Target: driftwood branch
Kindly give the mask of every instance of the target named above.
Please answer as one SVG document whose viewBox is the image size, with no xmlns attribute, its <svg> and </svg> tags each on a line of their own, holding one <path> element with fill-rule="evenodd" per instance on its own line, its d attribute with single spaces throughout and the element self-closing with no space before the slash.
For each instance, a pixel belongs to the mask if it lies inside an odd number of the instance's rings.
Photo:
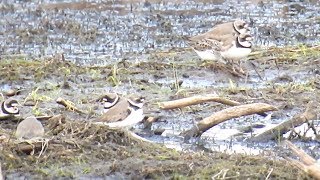
<svg viewBox="0 0 320 180">
<path fill-rule="evenodd" d="M 22 152 L 27 154 L 31 154 L 33 152 L 40 152 L 42 148 L 42 142 L 38 142 L 30 143 L 26 142 L 22 142 L 18 144 L 17 145 L 15 149 L 18 152 Z"/>
<path fill-rule="evenodd" d="M 239 102 L 220 97 L 214 94 L 208 94 L 210 95 L 200 96 L 202 95 L 197 96 L 189 97 L 171 101 L 164 102 L 160 102 L 159 105 L 161 109 L 171 109 L 180 108 L 192 105 L 194 105 L 206 102 L 215 102 L 231 106 L 237 106 L 241 105 Z M 266 116 L 266 114 L 264 113 L 257 113 L 262 116 Z"/>
<path fill-rule="evenodd" d="M 57 98 L 56 102 L 61 105 L 62 105 L 67 109 L 71 111 L 74 111 L 82 114 L 86 114 L 87 113 L 83 111 L 74 106 L 72 102 L 66 100 L 60 97 L 58 98 Z"/>
<path fill-rule="evenodd" d="M 197 96 L 189 97 L 181 99 L 170 101 L 164 102 L 160 102 L 159 105 L 161 109 L 171 109 L 180 108 L 192 105 L 194 105 L 206 102 L 212 101 L 217 102 L 228 105 L 232 106 L 236 106 L 241 104 L 240 103 L 236 101 L 229 100 L 218 96 L 216 95 L 208 95 L 206 96 Z"/>
<path fill-rule="evenodd" d="M 191 129 L 181 133 L 185 138 L 186 139 L 187 139 L 194 136 L 200 136 L 201 134 L 209 129 L 214 126 L 220 123 L 228 120 L 234 118 L 242 116 L 271 111 L 274 111 L 278 109 L 276 107 L 263 103 L 252 103 L 254 104 L 249 104 L 236 106 L 224 109 L 224 110 L 219 111 L 208 117 L 204 119 L 199 122 L 193 127 Z"/>
<path fill-rule="evenodd" d="M 316 109 L 318 108 L 313 108 L 313 102 L 309 103 L 305 111 L 305 112 L 302 113 L 294 116 L 293 118 L 283 122 L 274 127 L 254 136 L 251 140 L 256 141 L 265 141 L 279 137 L 286 133 L 291 129 L 296 127 L 308 121 L 316 118 L 317 114 Z"/>
<path fill-rule="evenodd" d="M 299 157 L 300 161 L 295 160 L 290 158 L 287 158 L 287 159 L 290 163 L 294 165 L 316 179 L 320 179 L 320 165 L 317 164 L 315 159 L 314 159 L 303 151 L 297 147 L 292 143 L 289 141 L 285 140 L 284 142 L 293 152 L 295 154 Z"/>
</svg>

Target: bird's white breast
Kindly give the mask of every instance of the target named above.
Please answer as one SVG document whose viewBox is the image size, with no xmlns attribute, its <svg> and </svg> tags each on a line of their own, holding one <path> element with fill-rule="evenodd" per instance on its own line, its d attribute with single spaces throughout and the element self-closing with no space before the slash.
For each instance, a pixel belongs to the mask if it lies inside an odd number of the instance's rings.
<svg viewBox="0 0 320 180">
<path fill-rule="evenodd" d="M 222 58 L 219 52 L 216 52 L 212 50 L 199 51 L 194 49 L 194 50 L 197 54 L 202 60 L 218 61 L 219 61 L 223 63 L 226 63 Z"/>
<path fill-rule="evenodd" d="M 241 48 L 234 46 L 231 47 L 231 48 L 225 51 L 221 52 L 221 56 L 226 59 L 228 59 L 239 60 L 244 58 L 248 56 L 251 52 L 251 48 Z"/>
</svg>

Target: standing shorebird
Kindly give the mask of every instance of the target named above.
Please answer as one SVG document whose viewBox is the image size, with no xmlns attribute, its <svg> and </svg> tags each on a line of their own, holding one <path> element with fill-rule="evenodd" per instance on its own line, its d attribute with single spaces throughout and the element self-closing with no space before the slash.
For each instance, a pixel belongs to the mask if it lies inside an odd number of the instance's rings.
<svg viewBox="0 0 320 180">
<path fill-rule="evenodd" d="M 217 25 L 207 32 L 189 38 L 190 41 L 199 41 L 203 39 L 208 39 L 208 38 L 217 40 L 222 41 L 232 35 L 236 36 L 240 34 L 250 34 L 249 26 L 248 25 L 245 21 L 241 20 L 236 20 L 232 22 L 229 22 Z"/>
<path fill-rule="evenodd" d="M 189 38 L 189 44 L 201 59 L 206 60 L 211 60 L 221 62 L 225 64 L 229 63 L 240 62 L 240 60 L 246 57 L 250 54 L 251 50 L 252 42 L 252 36 L 250 35 L 250 31 L 247 24 L 241 20 L 235 20 L 237 21 L 221 24 L 216 26 L 211 30 L 205 33 Z"/>
<path fill-rule="evenodd" d="M 226 43 L 229 45 L 225 45 L 220 52 L 223 58 L 228 60 L 239 61 L 244 58 L 248 56 L 251 53 L 252 49 L 251 50 L 253 37 L 249 34 L 240 34 L 237 36 L 232 38 L 231 43 L 230 42 Z"/>
<path fill-rule="evenodd" d="M 104 103 L 104 108 L 105 110 L 103 114 L 92 121 L 96 123 L 108 125 L 110 127 L 121 127 L 130 126 L 143 120 L 144 116 L 143 114 L 143 110 L 142 105 L 143 107 L 142 99 L 136 99 L 136 101 L 133 101 L 128 98 L 122 97 L 115 93 L 108 93 L 108 94 L 101 99 L 101 97 L 98 101 L 102 100 Z"/>
<path fill-rule="evenodd" d="M 6 119 L 10 117 L 17 116 L 19 116 L 19 110 L 18 105 L 20 104 L 16 101 L 18 100 L 13 99 L 9 98 L 11 99 L 8 99 L 4 101 L 0 102 L 0 107 L 1 105 L 0 112 L 0 119 Z"/>
</svg>

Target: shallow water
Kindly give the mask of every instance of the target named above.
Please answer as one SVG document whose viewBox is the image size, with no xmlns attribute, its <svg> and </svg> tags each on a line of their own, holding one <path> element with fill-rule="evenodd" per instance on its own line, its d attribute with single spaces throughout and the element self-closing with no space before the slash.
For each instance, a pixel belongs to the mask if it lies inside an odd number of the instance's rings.
<svg viewBox="0 0 320 180">
<path fill-rule="evenodd" d="M 155 0 L 147 1 L 100 1 L 84 3 L 77 2 L 65 3 L 61 1 L 33 1 L 27 2 L 21 1 L 5 0 L 0 6 L 1 11 L 0 28 L 0 54 L 3 59 L 6 55 L 21 54 L 26 58 L 51 57 L 56 54 L 63 53 L 66 59 L 80 64 L 91 65 L 100 65 L 113 63 L 115 60 L 124 59 L 138 60 L 145 59 L 145 55 L 155 51 L 167 51 L 173 48 L 184 48 L 186 45 L 182 38 L 204 32 L 216 24 L 238 18 L 244 19 L 250 23 L 257 47 L 276 45 L 313 44 L 318 43 L 320 28 L 319 18 L 320 8 L 320 2 L 316 0 L 290 1 L 265 1 L 253 0 L 249 1 L 227 0 L 221 0 L 214 3 L 205 0 L 201 1 L 159 1 Z"/>
</svg>

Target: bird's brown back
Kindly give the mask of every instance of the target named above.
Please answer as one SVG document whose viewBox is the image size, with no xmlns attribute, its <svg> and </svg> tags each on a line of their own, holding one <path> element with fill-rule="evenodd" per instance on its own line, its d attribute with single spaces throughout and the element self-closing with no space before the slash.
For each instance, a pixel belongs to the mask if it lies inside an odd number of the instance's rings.
<svg viewBox="0 0 320 180">
<path fill-rule="evenodd" d="M 236 33 L 233 27 L 233 23 L 235 22 L 227 22 L 229 23 L 225 23 L 217 25 L 212 29 L 207 32 L 198 35 L 193 37 L 189 38 L 190 41 L 199 41 L 205 38 L 210 39 L 214 39 L 219 41 L 223 41 L 227 38 L 228 38 L 230 34 L 234 34 Z"/>
<path fill-rule="evenodd" d="M 124 98 L 120 97 L 119 101 L 106 112 L 101 116 L 94 120 L 94 121 L 99 122 L 114 122 L 124 120 L 129 114 L 128 109 L 130 105 L 129 104 L 128 100 Z"/>
</svg>

